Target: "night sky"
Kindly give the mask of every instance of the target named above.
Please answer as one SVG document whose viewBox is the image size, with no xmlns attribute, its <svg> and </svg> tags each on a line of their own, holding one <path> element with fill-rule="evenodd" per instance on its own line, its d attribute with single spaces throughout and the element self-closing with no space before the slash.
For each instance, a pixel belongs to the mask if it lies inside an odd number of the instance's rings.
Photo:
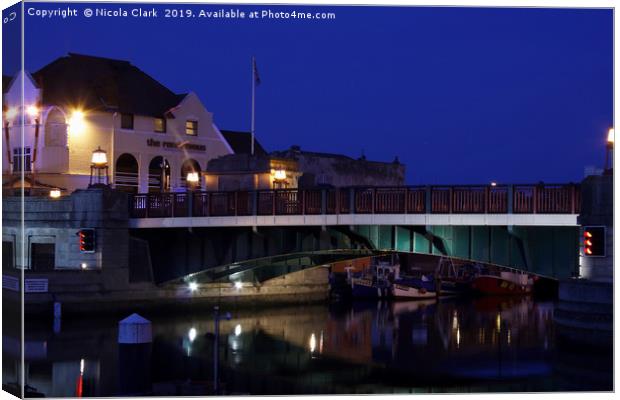
<svg viewBox="0 0 620 400">
<path fill-rule="evenodd" d="M 255 54 L 262 83 L 257 89 L 256 124 L 257 137 L 268 150 L 280 150 L 296 144 L 307 150 L 343 153 L 356 158 L 364 152 L 368 159 L 390 161 L 396 156 L 407 165 L 407 184 L 489 183 L 492 179 L 500 183 L 561 182 L 582 180 L 585 166 L 603 167 L 606 131 L 613 123 L 613 15 L 611 10 L 360 7 L 318 7 L 314 10 L 336 12 L 336 19 L 319 21 L 279 20 L 166 19 L 161 14 L 157 19 L 82 17 L 84 5 L 71 4 L 80 15 L 71 19 L 26 17 L 26 68 L 34 71 L 68 52 L 73 52 L 128 60 L 177 93 L 195 91 L 213 114 L 219 129 L 250 130 L 251 56 Z M 17 61 L 4 53 L 5 73 L 17 69 Z M 212 11 L 231 7 L 210 5 L 177 6 Z M 99 4 L 94 6 L 130 10 L 138 5 Z M 310 10 L 302 6 L 268 6 L 273 10 Z M 57 9 L 61 4 L 30 4 L 38 8 Z M 262 8 L 231 6 L 236 9 L 257 10 Z"/>
</svg>

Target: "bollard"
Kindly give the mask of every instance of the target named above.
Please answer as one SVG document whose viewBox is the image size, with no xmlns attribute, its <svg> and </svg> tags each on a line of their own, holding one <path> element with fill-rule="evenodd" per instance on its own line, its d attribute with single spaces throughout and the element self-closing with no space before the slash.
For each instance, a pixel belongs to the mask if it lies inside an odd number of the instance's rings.
<svg viewBox="0 0 620 400">
<path fill-rule="evenodd" d="M 133 314 L 119 322 L 118 335 L 119 356 L 118 360 L 120 395 L 142 395 L 150 393 L 151 389 L 151 376 L 150 372 L 152 347 L 151 348 L 152 336 L 152 329 L 150 321 L 137 314 Z"/>
<path fill-rule="evenodd" d="M 218 375 L 219 363 L 219 322 L 222 318 L 227 320 L 231 320 L 231 314 L 227 313 L 220 317 L 219 310 L 219 306 L 214 306 L 214 337 L 213 358 L 214 356 L 213 364 L 214 372 L 213 370 L 214 388 L 214 394 L 218 395 L 219 387 L 219 379 Z"/>
<path fill-rule="evenodd" d="M 54 318 L 61 318 L 62 310 L 62 306 L 60 302 L 54 302 L 53 309 Z"/>
</svg>

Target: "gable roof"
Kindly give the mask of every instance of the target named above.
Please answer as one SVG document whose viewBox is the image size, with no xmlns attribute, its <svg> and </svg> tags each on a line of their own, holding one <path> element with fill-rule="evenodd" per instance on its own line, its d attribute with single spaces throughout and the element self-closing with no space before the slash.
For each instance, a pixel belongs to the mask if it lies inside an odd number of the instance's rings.
<svg viewBox="0 0 620 400">
<path fill-rule="evenodd" d="M 42 89 L 42 103 L 68 107 L 79 107 L 91 110 L 104 110 L 158 117 L 163 115 L 181 101 L 179 96 L 147 74 L 127 61 L 72 53 L 67 56 L 61 57 L 32 74 L 37 83 Z"/>
<path fill-rule="evenodd" d="M 250 154 L 251 150 L 251 132 L 246 132 L 225 130 L 221 130 L 221 132 L 224 137 L 229 144 L 235 154 Z M 266 151 L 255 137 L 255 155 L 263 156 L 268 155 Z"/>
</svg>

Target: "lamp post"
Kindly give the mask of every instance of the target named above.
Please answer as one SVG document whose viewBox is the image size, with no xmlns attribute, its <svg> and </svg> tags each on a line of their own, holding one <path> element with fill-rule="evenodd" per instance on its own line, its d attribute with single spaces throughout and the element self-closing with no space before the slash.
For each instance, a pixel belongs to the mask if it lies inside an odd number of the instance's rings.
<svg viewBox="0 0 620 400">
<path fill-rule="evenodd" d="M 107 153 L 99 147 L 95 150 L 94 150 L 91 158 L 90 175 L 89 188 L 103 187 L 107 187 L 109 184 L 107 155 Z M 103 182 L 105 177 L 105 183 Z"/>
<path fill-rule="evenodd" d="M 276 170 L 274 173 L 273 182 L 274 180 L 274 189 L 281 189 L 285 187 L 286 177 L 287 177 L 286 172 L 285 170 L 281 169 L 280 170 Z"/>
<path fill-rule="evenodd" d="M 187 173 L 186 179 L 187 185 L 188 190 L 191 191 L 196 190 L 199 186 L 199 173 L 194 171 L 192 171 Z"/>
<path fill-rule="evenodd" d="M 608 131 L 606 147 L 605 173 L 611 173 L 613 170 L 613 159 L 614 137 L 614 128 L 610 128 Z"/>
</svg>

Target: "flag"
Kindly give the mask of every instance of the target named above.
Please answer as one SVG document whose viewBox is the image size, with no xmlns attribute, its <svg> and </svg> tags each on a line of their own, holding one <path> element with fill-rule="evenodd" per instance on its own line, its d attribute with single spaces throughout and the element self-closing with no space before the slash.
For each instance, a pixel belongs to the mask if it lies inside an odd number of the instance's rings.
<svg viewBox="0 0 620 400">
<path fill-rule="evenodd" d="M 253 65 L 253 69 L 255 84 L 258 86 L 261 82 L 258 72 L 257 66 L 256 63 L 254 56 L 252 59 Z"/>
</svg>

